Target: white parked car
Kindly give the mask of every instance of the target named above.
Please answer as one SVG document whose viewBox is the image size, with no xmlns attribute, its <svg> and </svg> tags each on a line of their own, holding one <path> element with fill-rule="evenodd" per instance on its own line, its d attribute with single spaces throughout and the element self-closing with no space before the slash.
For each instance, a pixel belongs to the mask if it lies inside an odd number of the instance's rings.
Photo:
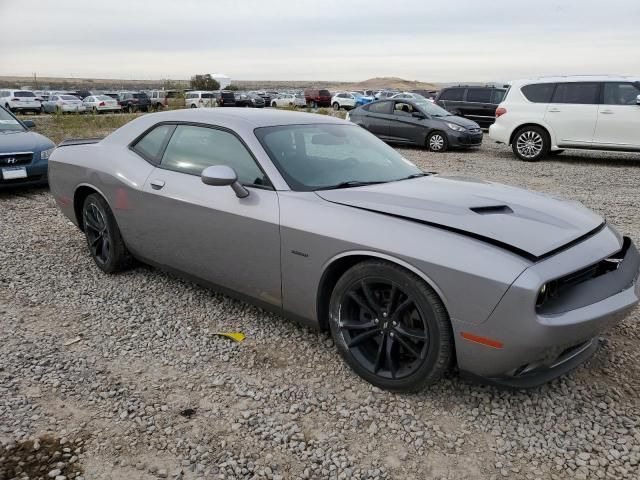
<svg viewBox="0 0 640 480">
<path fill-rule="evenodd" d="M 82 102 L 87 111 L 91 111 L 97 114 L 104 112 L 117 112 L 121 111 L 121 107 L 115 99 L 109 96 L 105 95 L 92 95 L 85 98 Z"/>
<path fill-rule="evenodd" d="M 359 92 L 341 92 L 334 95 L 331 100 L 331 104 L 334 110 L 347 109 L 352 109 L 357 107 L 375 101 L 374 97 L 370 96 L 366 96 Z"/>
<path fill-rule="evenodd" d="M 196 108 L 215 107 L 216 105 L 215 96 L 213 92 L 209 91 L 190 91 L 185 94 L 185 108 Z"/>
<path fill-rule="evenodd" d="M 620 151 L 640 151 L 640 78 L 609 76 L 568 76 L 564 77 L 549 77 L 514 81 L 496 111 L 496 122 L 490 127 L 489 137 L 498 142 L 511 145 L 515 156 L 526 161 L 537 161 L 551 154 L 557 154 L 566 149 L 590 149 Z"/>
<path fill-rule="evenodd" d="M 41 110 L 41 102 L 34 92 L 26 90 L 14 90 L 4 89 L 0 91 L 0 105 L 13 112 L 26 112 L 30 111 L 34 113 L 39 113 Z"/>
<path fill-rule="evenodd" d="M 50 113 L 78 113 L 85 112 L 86 108 L 83 104 L 82 100 L 73 95 L 67 94 L 54 94 L 50 96 L 48 100 L 42 102 L 43 111 Z"/>
<path fill-rule="evenodd" d="M 300 94 L 280 94 L 271 99 L 271 107 L 286 107 L 291 106 L 302 107 L 306 107 L 306 103 L 304 95 Z"/>
</svg>

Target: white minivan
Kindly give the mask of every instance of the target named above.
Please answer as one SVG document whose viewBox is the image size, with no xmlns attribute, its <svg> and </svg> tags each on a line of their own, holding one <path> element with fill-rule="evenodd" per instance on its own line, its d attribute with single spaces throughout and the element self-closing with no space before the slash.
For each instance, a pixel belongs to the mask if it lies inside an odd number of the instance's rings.
<svg viewBox="0 0 640 480">
<path fill-rule="evenodd" d="M 511 145 L 515 156 L 526 161 L 537 161 L 549 155 L 557 154 L 566 149 L 585 149 L 640 152 L 640 78 L 605 76 L 569 76 L 539 78 L 511 82 L 508 92 L 496 110 L 496 120 L 489 130 L 489 137 L 497 142 Z"/>
</svg>

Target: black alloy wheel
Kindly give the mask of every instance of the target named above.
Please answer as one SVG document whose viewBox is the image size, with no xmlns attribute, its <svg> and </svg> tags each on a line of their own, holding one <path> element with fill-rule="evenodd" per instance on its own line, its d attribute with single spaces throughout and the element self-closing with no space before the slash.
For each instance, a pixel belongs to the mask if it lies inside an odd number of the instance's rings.
<svg viewBox="0 0 640 480">
<path fill-rule="evenodd" d="M 132 258 L 124 243 L 112 212 L 104 198 L 98 194 L 90 194 L 84 201 L 82 212 L 82 224 L 91 256 L 98 267 L 106 273 L 112 273 L 123 270 L 131 265 Z"/>
<path fill-rule="evenodd" d="M 438 380 L 448 367 L 452 356 L 452 344 L 449 321 L 443 305 L 434 291 L 419 278 L 397 266 L 383 261 L 369 261 L 357 265 L 347 272 L 338 282 L 331 298 L 331 330 L 338 349 L 349 365 L 362 377 L 379 387 L 396 391 L 416 391 Z"/>
</svg>

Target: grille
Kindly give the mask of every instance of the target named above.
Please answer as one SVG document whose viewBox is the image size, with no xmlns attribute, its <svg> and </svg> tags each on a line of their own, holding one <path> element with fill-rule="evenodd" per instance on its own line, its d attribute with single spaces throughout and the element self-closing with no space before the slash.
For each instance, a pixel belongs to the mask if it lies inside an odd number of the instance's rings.
<svg viewBox="0 0 640 480">
<path fill-rule="evenodd" d="M 33 155 L 32 153 L 17 153 L 13 154 L 0 154 L 0 166 L 5 167 L 10 167 L 14 166 L 27 165 L 31 163 Z"/>
</svg>

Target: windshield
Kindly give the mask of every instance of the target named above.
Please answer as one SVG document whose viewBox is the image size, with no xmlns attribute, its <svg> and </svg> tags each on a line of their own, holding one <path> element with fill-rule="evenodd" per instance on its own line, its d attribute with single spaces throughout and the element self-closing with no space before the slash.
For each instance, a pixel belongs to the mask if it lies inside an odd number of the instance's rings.
<svg viewBox="0 0 640 480">
<path fill-rule="evenodd" d="M 354 97 L 359 98 L 363 97 L 363 95 L 361 93 L 357 92 L 350 92 Z"/>
<path fill-rule="evenodd" d="M 29 91 L 16 91 L 15 94 L 16 97 L 24 98 L 27 97 L 35 97 L 35 95 L 33 92 Z"/>
<path fill-rule="evenodd" d="M 78 101 L 79 99 L 80 98 L 70 95 L 63 95 L 59 97 L 63 100 L 74 100 Z"/>
<path fill-rule="evenodd" d="M 435 117 L 442 117 L 451 116 L 451 113 L 435 104 L 427 100 L 421 101 L 416 100 L 415 103 L 422 111 L 430 116 Z"/>
<path fill-rule="evenodd" d="M 422 174 L 421 170 L 390 147 L 365 130 L 355 125 L 309 124 L 311 125 L 290 125 L 256 128 L 255 134 L 284 178 L 292 189 L 298 191 L 309 191 L 335 187 L 346 182 L 371 183 L 395 181 Z"/>
<path fill-rule="evenodd" d="M 0 107 L 0 132 L 17 131 L 25 131 L 24 127 L 21 125 L 19 121 L 6 111 Z"/>
<path fill-rule="evenodd" d="M 94 98 L 98 99 L 96 100 L 107 101 L 113 101 L 113 98 L 105 95 L 100 95 Z"/>
</svg>

